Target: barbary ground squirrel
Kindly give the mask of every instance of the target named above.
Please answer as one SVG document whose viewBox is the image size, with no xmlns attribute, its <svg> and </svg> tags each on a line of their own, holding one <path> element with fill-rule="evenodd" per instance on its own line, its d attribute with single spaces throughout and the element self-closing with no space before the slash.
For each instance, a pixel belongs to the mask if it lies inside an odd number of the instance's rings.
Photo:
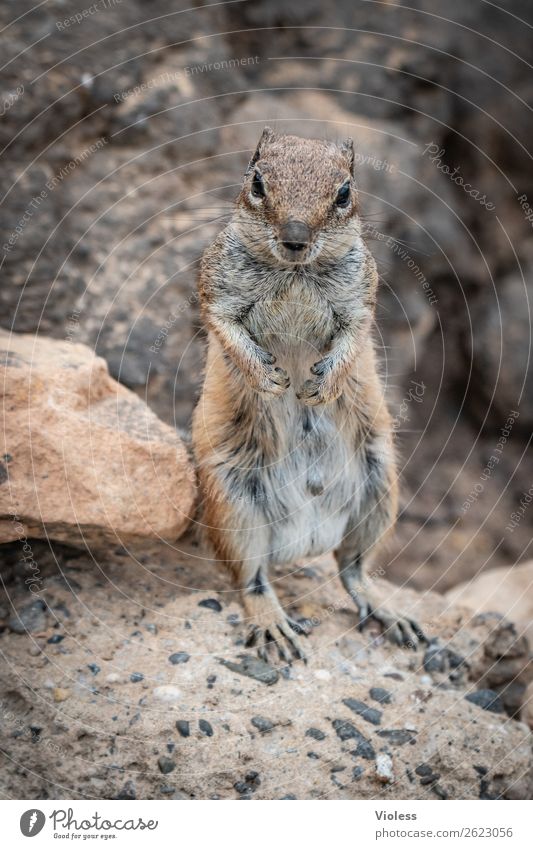
<svg viewBox="0 0 533 849">
<path fill-rule="evenodd" d="M 425 637 L 410 615 L 387 608 L 387 593 L 368 573 L 379 544 L 396 520 L 397 484 L 391 422 L 377 369 L 372 330 L 377 284 L 376 266 L 362 236 L 354 174 L 353 141 L 340 144 L 279 134 L 266 127 L 246 172 L 232 220 L 203 255 L 199 284 L 202 314 L 208 333 L 208 350 L 203 391 L 194 415 L 192 438 L 203 502 L 202 523 L 219 559 L 232 571 L 241 589 L 249 626 L 247 645 L 254 645 L 265 660 L 276 648 L 284 662 L 304 655 L 297 635 L 307 629 L 287 615 L 268 579 L 268 567 L 317 556 L 334 549 L 342 584 L 358 608 L 361 627 L 374 617 L 393 641 L 416 647 Z"/>
</svg>

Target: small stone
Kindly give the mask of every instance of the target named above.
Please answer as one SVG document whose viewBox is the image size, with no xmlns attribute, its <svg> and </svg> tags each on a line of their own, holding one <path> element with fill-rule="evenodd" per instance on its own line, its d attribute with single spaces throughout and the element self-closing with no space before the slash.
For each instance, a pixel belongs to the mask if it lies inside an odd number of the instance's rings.
<svg viewBox="0 0 533 849">
<path fill-rule="evenodd" d="M 99 666 L 95 663 L 87 664 L 89 669 L 94 675 L 98 674 L 101 670 Z"/>
<path fill-rule="evenodd" d="M 256 716 L 251 719 L 251 724 L 261 732 L 264 733 L 271 731 L 274 727 L 274 723 L 268 719 L 264 717 L 260 716 Z"/>
<path fill-rule="evenodd" d="M 245 779 L 249 784 L 253 784 L 254 786 L 258 786 L 261 784 L 260 775 L 257 771 L 252 770 L 245 774 Z"/>
<path fill-rule="evenodd" d="M 32 645 L 29 650 L 29 654 L 34 657 L 38 656 L 42 653 L 43 649 L 38 645 Z"/>
<path fill-rule="evenodd" d="M 110 684 L 117 683 L 121 680 L 119 674 L 117 673 L 109 673 L 106 677 L 106 682 Z"/>
<path fill-rule="evenodd" d="M 187 652 L 180 651 L 172 654 L 169 657 L 169 661 L 174 665 L 176 665 L 189 662 L 190 656 Z"/>
<path fill-rule="evenodd" d="M 177 720 L 176 723 L 176 727 L 181 737 L 186 738 L 190 736 L 190 723 L 185 720 Z"/>
<path fill-rule="evenodd" d="M 114 798 L 117 800 L 136 800 L 136 789 L 132 780 L 128 780 L 119 792 Z"/>
<path fill-rule="evenodd" d="M 241 662 L 228 661 L 222 658 L 218 658 L 219 662 L 232 671 L 237 673 L 254 679 L 269 686 L 275 684 L 279 679 L 279 674 L 277 670 L 258 658 L 252 655 L 240 654 Z"/>
<path fill-rule="evenodd" d="M 19 634 L 40 632 L 44 630 L 46 626 L 46 620 L 44 612 L 46 609 L 46 604 L 42 600 L 38 599 L 26 605 L 19 610 L 8 620 L 8 626 L 11 631 Z"/>
<path fill-rule="evenodd" d="M 378 687 L 372 687 L 369 692 L 370 697 L 381 704 L 389 704 L 393 701 L 393 697 L 390 691 L 384 688 Z"/>
<path fill-rule="evenodd" d="M 320 759 L 320 756 L 316 753 L 312 751 L 310 751 L 307 753 L 307 757 L 308 757 L 311 759 Z"/>
<path fill-rule="evenodd" d="M 385 729 L 377 732 L 378 736 L 385 738 L 391 742 L 391 744 L 400 746 L 413 741 L 416 741 L 416 737 L 409 731 L 404 729 Z"/>
<path fill-rule="evenodd" d="M 423 663 L 424 670 L 429 673 L 439 672 L 441 673 L 445 671 L 447 666 L 447 651 L 435 643 L 431 643 L 424 654 Z"/>
<path fill-rule="evenodd" d="M 181 700 L 182 696 L 181 692 L 178 688 L 171 685 L 162 685 L 153 689 L 153 696 L 160 701 L 169 703 Z"/>
<path fill-rule="evenodd" d="M 318 741 L 325 740 L 326 734 L 319 729 L 314 727 L 310 727 L 310 728 L 306 730 L 305 735 L 306 737 L 310 737 Z"/>
<path fill-rule="evenodd" d="M 57 644 L 63 641 L 64 639 L 64 635 L 58 634 L 53 634 L 47 641 L 48 644 Z"/>
<path fill-rule="evenodd" d="M 483 709 L 487 711 L 499 714 L 505 713 L 503 704 L 499 696 L 494 690 L 488 689 L 481 689 L 465 696 L 465 699 Z"/>
<path fill-rule="evenodd" d="M 428 776 L 432 774 L 434 769 L 427 763 L 423 763 L 418 765 L 415 769 L 416 774 L 420 776 Z"/>
<path fill-rule="evenodd" d="M 135 672 L 130 675 L 130 680 L 132 683 L 136 683 L 140 682 L 144 680 L 144 675 L 139 672 Z"/>
<path fill-rule="evenodd" d="M 216 612 L 222 612 L 222 606 L 218 600 L 213 598 L 209 598 L 203 600 L 198 603 L 198 606 L 212 610 Z"/>
<path fill-rule="evenodd" d="M 365 704 L 365 703 L 355 699 L 348 698 L 342 700 L 344 705 L 360 716 L 368 722 L 374 725 L 379 725 L 381 722 L 382 712 Z"/>
<path fill-rule="evenodd" d="M 212 689 L 217 679 L 217 675 L 209 675 L 206 680 L 208 689 Z"/>
<path fill-rule="evenodd" d="M 174 760 L 166 756 L 163 756 L 158 759 L 158 765 L 159 769 L 162 774 L 168 774 L 174 770 L 176 766 L 176 764 Z"/>
<path fill-rule="evenodd" d="M 333 721 L 332 724 L 337 734 L 342 741 L 355 740 L 358 744 L 356 749 L 350 753 L 354 756 L 359 756 L 370 760 L 376 757 L 374 748 L 370 742 L 351 723 L 345 720 L 338 719 Z"/>
<path fill-rule="evenodd" d="M 213 729 L 211 725 L 208 721 L 204 719 L 199 719 L 199 728 L 201 732 L 204 736 L 211 737 L 213 736 Z"/>
<path fill-rule="evenodd" d="M 390 783 L 394 781 L 393 768 L 393 764 L 391 756 L 385 753 L 379 753 L 376 757 L 376 774 L 379 781 L 383 783 Z"/>
<path fill-rule="evenodd" d="M 440 774 L 436 773 L 438 774 L 432 774 L 424 777 L 420 779 L 420 785 L 423 786 L 427 786 L 434 783 L 440 778 Z"/>
<path fill-rule="evenodd" d="M 434 784 L 431 788 L 432 792 L 434 792 L 439 798 L 446 801 L 449 797 L 448 793 L 442 786 L 438 784 Z"/>
<path fill-rule="evenodd" d="M 54 688 L 53 697 L 55 702 L 62 702 L 68 699 L 71 694 L 70 690 L 63 688 Z"/>
<path fill-rule="evenodd" d="M 352 779 L 358 782 L 364 773 L 364 768 L 360 766 L 356 766 L 353 768 L 352 775 Z"/>
</svg>

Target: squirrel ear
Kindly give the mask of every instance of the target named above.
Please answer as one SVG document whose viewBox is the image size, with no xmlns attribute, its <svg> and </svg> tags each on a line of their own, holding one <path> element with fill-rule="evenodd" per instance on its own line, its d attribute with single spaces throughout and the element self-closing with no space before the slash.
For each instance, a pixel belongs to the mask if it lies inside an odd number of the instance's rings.
<svg viewBox="0 0 533 849">
<path fill-rule="evenodd" d="M 274 137 L 275 133 L 269 126 L 265 126 L 261 135 L 254 153 L 250 161 L 247 169 L 247 173 L 251 172 L 250 171 L 261 156 L 262 149 L 265 143 L 266 142 Z"/>
<path fill-rule="evenodd" d="M 347 138 L 341 143 L 340 147 L 341 151 L 346 157 L 349 165 L 350 172 L 354 177 L 354 168 L 355 162 L 354 147 L 353 138 Z"/>
</svg>

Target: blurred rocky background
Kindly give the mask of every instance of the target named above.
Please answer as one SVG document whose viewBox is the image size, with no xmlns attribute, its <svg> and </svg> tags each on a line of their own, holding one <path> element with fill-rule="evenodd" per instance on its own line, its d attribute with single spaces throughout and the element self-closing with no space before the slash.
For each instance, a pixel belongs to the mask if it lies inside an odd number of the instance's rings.
<svg viewBox="0 0 533 849">
<path fill-rule="evenodd" d="M 533 487 L 530 443 L 533 425 L 530 304 L 533 293 L 533 171 L 531 167 L 532 9 L 528 0 L 511 0 L 501 7 L 476 0 L 470 2 L 339 0 L 329 5 L 311 0 L 235 0 L 226 4 L 156 0 L 50 0 L 38 5 L 26 0 L 4 0 L 0 9 L 0 42 L 2 46 L 0 148 L 0 324 L 5 330 L 86 345 L 106 360 L 111 376 L 145 402 L 170 429 L 187 429 L 201 382 L 204 347 L 195 288 L 199 257 L 229 216 L 247 160 L 264 124 L 304 135 L 355 139 L 361 204 L 369 243 L 378 260 L 381 282 L 376 332 L 401 461 L 402 499 L 398 529 L 383 565 L 393 582 L 444 593 L 486 571 L 512 566 L 530 558 Z M 16 539 L 0 549 L 6 587 L 24 583 Z M 0 486 L 33 464 L 7 451 L 0 467 Z M 47 563 L 49 542 L 34 542 L 33 550 Z M 531 598 L 531 584 L 521 579 L 519 595 Z M 94 496 L 77 480 L 88 506 Z M 157 497 L 142 509 L 158 511 Z"/>
</svg>

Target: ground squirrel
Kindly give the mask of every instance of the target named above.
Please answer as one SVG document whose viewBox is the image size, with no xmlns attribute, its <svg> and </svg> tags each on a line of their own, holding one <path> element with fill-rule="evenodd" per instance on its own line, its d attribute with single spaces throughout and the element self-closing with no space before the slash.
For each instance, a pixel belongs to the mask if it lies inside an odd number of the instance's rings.
<svg viewBox="0 0 533 849">
<path fill-rule="evenodd" d="M 192 437 L 203 501 L 202 523 L 220 560 L 231 569 L 241 589 L 249 626 L 247 645 L 255 645 L 262 659 L 276 650 L 285 662 L 304 655 L 298 636 L 306 627 L 286 615 L 268 578 L 269 565 L 288 564 L 334 550 L 342 583 L 358 608 L 361 627 L 374 617 L 394 642 L 416 646 L 425 637 L 410 615 L 387 608 L 387 595 L 368 574 L 379 544 L 396 520 L 397 484 L 391 422 L 377 369 L 372 332 L 377 283 L 376 265 L 363 239 L 354 174 L 354 142 L 335 143 L 280 134 L 265 128 L 247 169 L 232 220 L 203 255 L 199 283 L 202 314 L 208 333 L 208 351 L 203 391 L 195 411 Z"/>
</svg>

